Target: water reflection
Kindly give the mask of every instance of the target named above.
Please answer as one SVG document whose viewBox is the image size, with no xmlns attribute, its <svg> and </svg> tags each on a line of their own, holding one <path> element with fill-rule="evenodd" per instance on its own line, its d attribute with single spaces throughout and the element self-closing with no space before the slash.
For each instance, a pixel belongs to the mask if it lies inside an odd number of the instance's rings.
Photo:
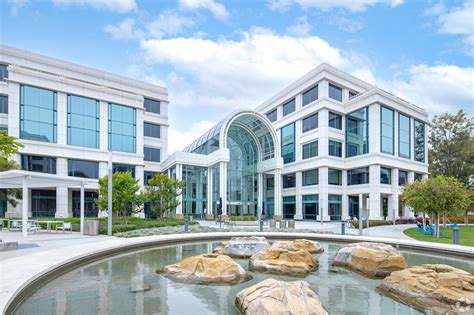
<svg viewBox="0 0 474 315">
<path fill-rule="evenodd" d="M 167 247 L 126 254 L 103 260 L 77 269 L 47 283 L 22 304 L 16 314 L 165 314 L 238 314 L 234 301 L 236 294 L 241 290 L 271 276 L 267 274 L 251 272 L 252 280 L 232 286 L 211 286 L 177 283 L 156 273 L 165 266 L 194 255 L 211 252 L 216 243 L 208 242 Z M 332 314 L 421 314 L 417 311 L 375 292 L 376 287 L 382 280 L 369 279 L 359 274 L 331 265 L 339 246 L 335 244 L 322 244 L 326 252 L 317 255 L 320 265 L 318 270 L 308 275 L 305 279 L 320 296 L 322 302 Z M 425 263 L 444 263 L 474 273 L 474 267 L 467 260 L 410 252 L 403 252 L 410 266 Z M 134 293 L 131 289 L 131 282 L 150 285 L 150 290 Z M 247 270 L 249 260 L 235 260 Z M 296 278 L 270 275 L 274 278 L 289 281 Z"/>
</svg>

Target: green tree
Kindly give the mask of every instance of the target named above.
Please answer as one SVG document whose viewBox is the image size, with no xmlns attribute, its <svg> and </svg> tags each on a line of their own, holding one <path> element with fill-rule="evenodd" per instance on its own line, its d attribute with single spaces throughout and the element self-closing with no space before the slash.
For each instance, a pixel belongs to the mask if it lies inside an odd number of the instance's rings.
<svg viewBox="0 0 474 315">
<path fill-rule="evenodd" d="M 0 131 L 0 158 L 8 159 L 11 155 L 16 154 L 18 153 L 20 148 L 24 146 L 22 144 L 18 142 L 18 139 L 12 136 L 8 136 L 7 132 L 5 131 Z"/>
<path fill-rule="evenodd" d="M 2 172 L 10 170 L 19 169 L 19 165 L 14 161 L 9 159 L 11 155 L 19 153 L 19 149 L 24 146 L 18 142 L 18 139 L 12 136 L 8 136 L 6 131 L 0 131 L 0 172 Z M 0 200 L 7 200 L 8 203 L 15 207 L 17 204 L 18 199 L 22 198 L 21 189 L 0 189 Z"/>
<path fill-rule="evenodd" d="M 130 172 L 118 172 L 113 174 L 112 181 L 112 202 L 113 214 L 119 217 L 124 217 L 126 225 L 127 223 L 127 217 L 131 215 L 131 214 L 140 210 L 140 206 L 143 204 L 143 200 L 142 196 L 139 192 L 138 180 L 133 178 Z M 95 202 L 102 211 L 108 211 L 108 176 L 99 179 L 99 195 Z"/>
<path fill-rule="evenodd" d="M 474 174 L 474 139 L 472 135 L 474 131 L 474 119 L 469 117 L 466 113 L 461 110 L 456 114 L 445 113 L 434 117 L 431 124 L 431 130 L 429 134 L 429 139 L 431 146 L 430 155 L 430 171 L 433 176 L 442 175 L 454 177 L 469 186 L 469 179 L 470 175 Z"/>
<path fill-rule="evenodd" d="M 435 237 L 439 239 L 439 219 L 440 215 L 457 215 L 467 209 L 470 204 L 470 193 L 466 186 L 454 177 L 439 176 L 428 178 L 428 179 L 407 184 L 404 188 L 402 198 L 405 204 L 410 207 L 416 212 L 430 213 L 434 214 L 436 229 Z"/>
<path fill-rule="evenodd" d="M 179 195 L 181 195 L 184 186 L 184 182 L 182 181 L 175 180 L 162 173 L 157 173 L 154 177 L 150 179 L 145 187 L 144 198 L 145 200 L 150 202 L 152 211 L 163 220 L 163 214 L 171 211 L 175 209 L 180 203 L 178 199 Z"/>
</svg>

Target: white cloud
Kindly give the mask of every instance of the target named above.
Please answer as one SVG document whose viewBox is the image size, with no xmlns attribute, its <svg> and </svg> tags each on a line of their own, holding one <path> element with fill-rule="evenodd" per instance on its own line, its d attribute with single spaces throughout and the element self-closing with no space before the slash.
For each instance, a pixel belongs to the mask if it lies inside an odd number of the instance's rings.
<svg viewBox="0 0 474 315">
<path fill-rule="evenodd" d="M 27 5 L 29 1 L 27 0 L 8 0 L 8 3 L 10 7 L 10 15 L 15 16 L 17 16 L 20 10 Z"/>
<path fill-rule="evenodd" d="M 213 0 L 180 0 L 179 3 L 181 8 L 188 10 L 205 9 L 209 10 L 217 19 L 222 20 L 226 20 L 230 15 L 224 5 Z"/>
<path fill-rule="evenodd" d="M 287 32 L 294 35 L 302 37 L 307 36 L 309 35 L 313 27 L 312 26 L 308 21 L 308 17 L 306 16 L 301 16 L 296 19 L 296 24 L 292 25 L 287 28 Z"/>
<path fill-rule="evenodd" d="M 190 19 L 183 16 L 172 10 L 166 10 L 159 15 L 157 19 L 147 25 L 146 28 L 150 36 L 156 38 L 161 38 L 165 35 L 174 35 L 178 34 L 182 32 L 184 28 L 190 27 L 194 25 L 194 22 Z"/>
<path fill-rule="evenodd" d="M 268 5 L 272 11 L 273 10 L 284 11 L 294 4 L 300 5 L 303 9 L 309 9 L 314 8 L 319 9 L 324 11 L 328 11 L 337 8 L 342 8 L 348 10 L 352 12 L 364 12 L 369 6 L 373 6 L 377 4 L 385 4 L 394 7 L 398 6 L 404 3 L 404 0 L 269 0 Z"/>
<path fill-rule="evenodd" d="M 169 142 L 168 152 L 171 154 L 176 151 L 181 151 L 199 137 L 214 126 L 217 123 L 205 120 L 202 120 L 197 122 L 193 123 L 187 131 L 181 131 L 173 128 L 172 124 L 169 129 L 169 133 L 168 138 L 174 140 Z"/>
<path fill-rule="evenodd" d="M 106 25 L 104 29 L 107 33 L 111 34 L 111 35 L 114 39 L 121 40 L 130 40 L 135 39 L 138 37 L 142 36 L 142 32 L 140 30 L 136 30 L 135 27 L 135 20 L 130 18 L 128 18 L 124 20 L 117 26 L 113 25 Z"/>
<path fill-rule="evenodd" d="M 363 67 L 363 68 L 356 69 L 351 72 L 352 75 L 371 84 L 375 85 L 377 82 L 374 75 L 370 69 L 368 68 Z"/>
<path fill-rule="evenodd" d="M 53 0 L 53 3 L 57 6 L 76 6 L 91 7 L 97 9 L 103 9 L 108 10 L 113 12 L 124 13 L 136 10 L 138 7 L 135 0 Z"/>
<path fill-rule="evenodd" d="M 348 17 L 348 13 L 347 15 L 343 10 L 340 10 L 339 12 L 329 17 L 329 23 L 333 25 L 335 25 L 341 30 L 352 33 L 358 32 L 364 28 L 364 24 L 362 19 L 361 17 L 353 18 Z"/>
<path fill-rule="evenodd" d="M 474 68 L 470 67 L 463 68 L 455 65 L 446 65 L 430 66 L 423 64 L 411 66 L 408 70 L 408 80 L 397 80 L 390 82 L 386 82 L 382 84 L 384 88 L 402 98 L 424 108 L 432 115 L 447 111 L 453 112 L 462 108 L 474 115 L 474 109 L 472 104 L 474 104 Z"/>
</svg>

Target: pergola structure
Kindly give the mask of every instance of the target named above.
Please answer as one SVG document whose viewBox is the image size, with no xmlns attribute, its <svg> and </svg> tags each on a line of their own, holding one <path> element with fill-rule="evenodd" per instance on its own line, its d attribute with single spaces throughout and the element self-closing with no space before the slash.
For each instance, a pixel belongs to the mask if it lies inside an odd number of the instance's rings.
<svg viewBox="0 0 474 315">
<path fill-rule="evenodd" d="M 28 208 L 29 200 L 29 193 L 28 189 L 65 187 L 80 188 L 80 230 L 83 235 L 84 229 L 84 195 L 85 187 L 89 185 L 97 185 L 98 181 L 94 179 L 66 176 L 61 176 L 50 174 L 20 170 L 8 170 L 10 171 L 0 172 L 0 189 L 22 189 L 22 232 L 24 237 L 27 237 Z"/>
</svg>

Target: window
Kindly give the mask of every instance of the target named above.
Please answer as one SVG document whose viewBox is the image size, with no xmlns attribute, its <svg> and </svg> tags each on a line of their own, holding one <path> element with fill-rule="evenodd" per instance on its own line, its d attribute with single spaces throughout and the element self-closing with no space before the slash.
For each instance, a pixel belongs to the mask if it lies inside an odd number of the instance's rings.
<svg viewBox="0 0 474 315">
<path fill-rule="evenodd" d="M 341 102 L 342 100 L 342 88 L 336 86 L 332 84 L 329 84 L 329 98 L 336 100 Z"/>
<path fill-rule="evenodd" d="M 318 99 L 318 85 L 315 86 L 303 93 L 303 97 L 302 104 L 304 106 Z"/>
<path fill-rule="evenodd" d="M 315 142 L 308 143 L 303 145 L 302 149 L 303 155 L 302 159 L 306 159 L 317 156 L 318 154 L 318 141 L 313 141 Z"/>
<path fill-rule="evenodd" d="M 415 181 L 419 180 L 419 181 L 423 180 L 423 174 L 419 173 L 415 173 L 414 175 L 414 179 Z"/>
<path fill-rule="evenodd" d="M 287 174 L 283 175 L 283 188 L 292 188 L 296 187 L 296 174 L 294 173 L 290 173 L 292 174 Z"/>
<path fill-rule="evenodd" d="M 108 142 L 109 150 L 128 152 L 135 153 L 136 151 L 136 109 L 121 105 L 109 103 L 108 122 Z"/>
<path fill-rule="evenodd" d="M 399 177 L 398 182 L 400 186 L 402 186 L 406 184 L 408 180 L 408 172 L 406 171 L 399 170 Z"/>
<path fill-rule="evenodd" d="M 394 111 L 385 107 L 381 106 L 381 123 L 380 127 L 381 131 L 381 149 L 380 147 L 381 152 L 394 155 Z"/>
<path fill-rule="evenodd" d="M 303 180 L 303 186 L 305 186 L 318 185 L 319 177 L 318 173 L 318 169 L 312 169 L 314 170 L 310 170 L 302 172 Z"/>
<path fill-rule="evenodd" d="M 31 189 L 31 209 L 32 217 L 38 217 L 42 218 L 49 217 L 54 217 L 56 212 L 56 190 L 43 190 Z"/>
<path fill-rule="evenodd" d="M 349 98 L 351 98 L 356 96 L 360 93 L 357 92 L 349 91 Z"/>
<path fill-rule="evenodd" d="M 331 140 L 329 140 L 329 155 L 331 156 L 342 157 L 342 144 L 339 142 Z"/>
<path fill-rule="evenodd" d="M 8 65 L 4 64 L 0 64 L 0 81 L 5 81 L 5 78 L 8 78 L 8 71 L 7 69 Z"/>
<path fill-rule="evenodd" d="M 160 162 L 161 157 L 160 156 L 160 149 L 158 148 L 144 147 L 144 159 L 145 161 Z"/>
<path fill-rule="evenodd" d="M 370 168 L 366 167 L 364 168 L 360 168 L 349 170 L 347 172 L 347 176 L 348 182 L 347 180 L 347 185 L 351 185 L 368 184 L 369 182 L 369 169 Z"/>
<path fill-rule="evenodd" d="M 295 111 L 295 99 L 293 99 L 283 105 L 283 116 L 285 116 Z"/>
<path fill-rule="evenodd" d="M 6 126 L 0 126 L 0 131 L 7 131 L 8 133 L 8 127 Z"/>
<path fill-rule="evenodd" d="M 415 120 L 414 125 L 414 158 L 416 161 L 425 162 L 425 128 L 424 123 L 423 123 L 419 121 Z"/>
<path fill-rule="evenodd" d="M 134 177 L 135 179 L 135 166 L 123 164 L 115 164 L 114 162 L 113 167 L 113 173 L 120 172 L 124 173 L 125 172 L 130 172 L 133 178 Z"/>
<path fill-rule="evenodd" d="M 56 174 L 56 158 L 39 156 L 27 155 L 21 155 L 21 162 L 22 170 L 52 174 Z"/>
<path fill-rule="evenodd" d="M 296 197 L 294 196 L 286 196 L 288 197 L 283 197 L 283 218 L 288 219 L 293 219 L 296 212 Z"/>
<path fill-rule="evenodd" d="M 22 85 L 20 88 L 20 138 L 24 139 L 47 142 L 56 143 L 57 125 L 57 97 L 56 92 L 35 87 Z"/>
<path fill-rule="evenodd" d="M 146 122 L 144 124 L 144 136 L 158 138 L 160 138 L 160 125 L 159 125 Z"/>
<path fill-rule="evenodd" d="M 369 125 L 368 120 L 368 116 L 369 112 L 367 107 L 366 107 L 346 115 L 346 157 L 350 157 L 365 154 L 369 152 L 369 140 L 368 129 Z"/>
<path fill-rule="evenodd" d="M 341 220 L 342 214 L 342 196 L 340 195 L 329 194 L 328 197 L 328 213 L 330 217 L 331 220 Z"/>
<path fill-rule="evenodd" d="M 99 148 L 100 118 L 100 114 L 99 101 L 83 97 L 71 95 L 68 95 L 67 114 L 68 125 L 67 130 L 68 144 L 71 145 L 84 147 Z"/>
<path fill-rule="evenodd" d="M 303 133 L 314 129 L 318 128 L 318 113 L 317 113 L 303 119 L 302 122 L 302 131 Z"/>
<path fill-rule="evenodd" d="M 381 167 L 380 174 L 380 183 L 383 184 L 391 184 L 391 169 L 389 168 Z"/>
<path fill-rule="evenodd" d="M 99 209 L 94 200 L 98 198 L 98 194 L 95 192 L 89 192 L 85 191 L 84 196 L 84 217 L 98 217 Z M 73 217 L 80 217 L 80 191 L 72 191 L 72 205 Z"/>
<path fill-rule="evenodd" d="M 271 121 L 269 122 L 275 122 L 277 119 L 277 109 L 275 109 L 271 111 L 266 114 L 267 118 Z"/>
<path fill-rule="evenodd" d="M 402 157 L 410 159 L 411 155 L 410 150 L 410 118 L 400 113 L 399 112 L 398 127 L 399 125 L 398 136 L 398 154 L 401 158 Z"/>
<path fill-rule="evenodd" d="M 318 215 L 319 215 L 319 198 L 318 194 L 311 194 L 309 195 L 303 195 L 302 203 L 303 213 L 303 219 L 306 220 L 316 220 Z"/>
<path fill-rule="evenodd" d="M 329 112 L 329 127 L 330 127 L 342 130 L 342 116 L 338 114 L 331 112 Z"/>
<path fill-rule="evenodd" d="M 69 159 L 68 162 L 68 176 L 72 176 L 79 177 L 96 179 L 99 178 L 99 163 L 97 162 L 88 161 L 80 160 L 73 160 Z"/>
<path fill-rule="evenodd" d="M 284 161 L 284 164 L 294 162 L 295 160 L 295 124 L 293 123 L 281 128 L 281 154 Z"/>
<path fill-rule="evenodd" d="M 8 114 L 8 96 L 6 95 L 0 95 L 0 113 Z"/>
<path fill-rule="evenodd" d="M 153 113 L 160 114 L 160 101 L 146 98 L 144 100 L 144 106 L 146 111 L 149 112 Z"/>
<path fill-rule="evenodd" d="M 149 180 L 154 177 L 157 173 L 158 172 L 145 171 L 144 174 L 144 185 L 147 185 Z"/>
<path fill-rule="evenodd" d="M 332 185 L 342 185 L 342 171 L 340 170 L 332 169 L 328 169 L 328 183 Z"/>
</svg>

